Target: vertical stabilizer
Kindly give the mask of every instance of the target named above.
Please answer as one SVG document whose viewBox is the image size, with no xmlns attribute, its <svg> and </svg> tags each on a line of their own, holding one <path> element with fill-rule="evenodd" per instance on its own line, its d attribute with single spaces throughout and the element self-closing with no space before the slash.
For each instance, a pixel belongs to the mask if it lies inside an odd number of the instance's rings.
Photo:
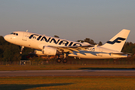
<svg viewBox="0 0 135 90">
<path fill-rule="evenodd" d="M 108 41 L 102 46 L 100 47 L 102 47 L 113 50 L 120 52 L 121 52 L 122 49 L 126 40 L 127 40 L 127 38 L 130 32 L 130 30 L 124 29 L 122 30 L 116 35 L 111 39 Z"/>
</svg>

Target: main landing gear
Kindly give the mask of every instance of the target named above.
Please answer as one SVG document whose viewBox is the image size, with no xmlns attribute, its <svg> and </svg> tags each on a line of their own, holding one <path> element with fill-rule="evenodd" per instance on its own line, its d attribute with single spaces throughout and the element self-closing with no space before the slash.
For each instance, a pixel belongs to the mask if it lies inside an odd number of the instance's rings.
<svg viewBox="0 0 135 90">
<path fill-rule="evenodd" d="M 59 63 L 64 62 L 62 63 L 67 63 L 67 59 L 56 58 L 58 59 L 56 61 Z"/>
<path fill-rule="evenodd" d="M 64 62 L 62 63 L 67 63 L 67 54 L 64 54 L 64 57 L 62 58 L 61 59 L 59 54 L 58 57 L 56 61 L 59 63 Z"/>
</svg>

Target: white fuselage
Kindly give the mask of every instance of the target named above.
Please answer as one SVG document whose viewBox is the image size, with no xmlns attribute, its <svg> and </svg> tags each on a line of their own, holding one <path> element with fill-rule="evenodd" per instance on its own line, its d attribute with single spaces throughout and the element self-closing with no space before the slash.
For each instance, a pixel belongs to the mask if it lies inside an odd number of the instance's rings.
<svg viewBox="0 0 135 90">
<path fill-rule="evenodd" d="M 13 33 L 5 36 L 5 40 L 11 43 L 22 46 L 31 48 L 36 49 L 42 50 L 43 46 L 47 46 L 64 47 L 85 46 L 89 44 L 84 43 L 76 42 L 63 39 L 47 36 L 34 33 L 19 31 L 17 31 Z M 95 47 L 90 47 L 85 50 L 79 50 L 79 52 L 73 51 L 73 53 L 71 53 L 67 56 L 70 56 L 82 58 L 101 59 L 114 58 L 123 58 L 127 57 L 127 55 L 113 54 L 111 53 L 122 53 L 114 50 L 113 50 L 105 48 L 101 46 L 93 46 Z"/>
</svg>

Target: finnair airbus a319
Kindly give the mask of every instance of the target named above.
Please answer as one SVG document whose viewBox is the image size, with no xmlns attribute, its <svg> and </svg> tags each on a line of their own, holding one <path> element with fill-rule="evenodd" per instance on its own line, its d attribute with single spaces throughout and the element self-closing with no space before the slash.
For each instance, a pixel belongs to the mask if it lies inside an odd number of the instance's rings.
<svg viewBox="0 0 135 90">
<path fill-rule="evenodd" d="M 123 29 L 122 31 L 121 31 L 111 39 L 105 43 L 105 44 L 101 46 L 95 45 L 96 46 L 86 43 L 76 42 L 63 39 L 52 37 L 44 35 L 28 32 L 20 31 L 16 31 L 12 33 L 5 36 L 4 37 L 5 40 L 9 42 L 14 44 L 22 46 L 20 54 L 21 53 L 22 53 L 23 48 L 26 47 L 32 48 L 35 49 L 35 54 L 40 55 L 47 55 L 49 56 L 54 55 L 58 56 L 57 61 L 58 62 L 59 62 L 63 61 L 64 63 L 67 62 L 67 58 L 68 56 L 81 58 L 98 59 L 102 59 L 119 58 L 126 58 L 128 55 L 121 52 L 121 51 L 126 40 L 130 32 L 130 30 Z M 60 54 L 61 55 L 65 56 L 62 58 L 60 58 Z"/>
</svg>

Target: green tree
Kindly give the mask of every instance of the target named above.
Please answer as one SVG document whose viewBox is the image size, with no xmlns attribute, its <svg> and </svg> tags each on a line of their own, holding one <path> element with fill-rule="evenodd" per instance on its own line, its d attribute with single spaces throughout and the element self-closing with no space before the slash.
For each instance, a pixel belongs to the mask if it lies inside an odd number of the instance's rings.
<svg viewBox="0 0 135 90">
<path fill-rule="evenodd" d="M 30 53 L 34 52 L 34 49 L 29 48 L 25 47 L 23 50 L 23 54 L 22 52 L 23 55 L 28 55 Z M 21 51 L 21 46 L 20 49 Z"/>
<path fill-rule="evenodd" d="M 2 60 L 3 56 L 3 51 L 0 47 L 0 62 Z"/>
<path fill-rule="evenodd" d="M 20 52 L 19 54 L 20 51 L 19 46 L 11 44 L 7 45 L 6 45 L 4 50 L 3 57 L 4 55 L 3 60 L 4 61 L 8 62 L 7 61 L 13 62 L 14 61 L 19 61 L 21 57 L 20 56 Z"/>
<path fill-rule="evenodd" d="M 0 45 L 5 45 L 3 44 L 8 43 L 4 40 L 3 36 L 0 36 Z"/>
<path fill-rule="evenodd" d="M 5 45 L 7 45 L 9 43 L 5 41 L 3 37 L 4 36 L 0 36 L 0 61 L 4 60 L 3 59 L 3 55 L 4 51 L 5 47 L 4 49 Z"/>
<path fill-rule="evenodd" d="M 86 42 L 90 43 L 91 39 L 90 41 L 90 38 L 86 38 L 85 37 L 84 42 Z"/>
<path fill-rule="evenodd" d="M 85 41 L 81 40 L 77 40 L 77 42 L 79 42 L 83 43 Z"/>
<path fill-rule="evenodd" d="M 101 41 L 98 43 L 99 46 L 103 45 Z"/>
<path fill-rule="evenodd" d="M 85 38 L 84 41 L 85 42 L 87 42 L 94 45 L 97 43 L 93 42 L 95 41 L 89 38 Z"/>
<path fill-rule="evenodd" d="M 135 55 L 135 48 L 132 49 L 132 54 Z"/>
<path fill-rule="evenodd" d="M 129 53 L 133 53 L 133 50 L 131 49 L 135 48 L 135 45 L 131 42 L 126 42 L 122 50 L 122 52 Z"/>
</svg>

